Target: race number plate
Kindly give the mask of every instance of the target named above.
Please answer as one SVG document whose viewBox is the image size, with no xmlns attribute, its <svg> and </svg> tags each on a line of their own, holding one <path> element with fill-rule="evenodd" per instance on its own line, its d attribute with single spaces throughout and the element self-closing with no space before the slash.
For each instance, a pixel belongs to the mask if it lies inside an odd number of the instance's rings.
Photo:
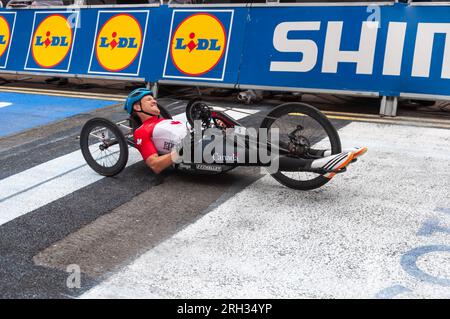
<svg viewBox="0 0 450 319">
<path fill-rule="evenodd" d="M 246 134 L 246 128 L 241 126 L 235 126 L 234 128 L 234 132 L 237 134 L 244 135 Z"/>
<path fill-rule="evenodd" d="M 196 169 L 200 170 L 211 171 L 217 172 L 221 172 L 222 170 L 221 166 L 215 165 L 201 164 L 197 164 L 196 167 Z"/>
</svg>

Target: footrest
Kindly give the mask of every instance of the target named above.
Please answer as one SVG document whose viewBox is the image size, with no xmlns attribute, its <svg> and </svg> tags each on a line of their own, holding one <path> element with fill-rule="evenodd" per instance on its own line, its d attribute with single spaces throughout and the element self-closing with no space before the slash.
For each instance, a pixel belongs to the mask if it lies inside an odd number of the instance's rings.
<svg viewBox="0 0 450 319">
<path fill-rule="evenodd" d="M 338 174 L 343 173 L 347 171 L 347 167 L 345 167 L 336 172 Z"/>
</svg>

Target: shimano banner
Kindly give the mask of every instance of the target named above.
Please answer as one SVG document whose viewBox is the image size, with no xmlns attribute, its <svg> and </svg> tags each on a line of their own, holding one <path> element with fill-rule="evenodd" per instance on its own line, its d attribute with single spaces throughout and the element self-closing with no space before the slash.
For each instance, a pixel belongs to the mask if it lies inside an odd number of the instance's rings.
<svg viewBox="0 0 450 319">
<path fill-rule="evenodd" d="M 306 7 L 265 9 L 267 8 L 254 8 L 251 12 L 251 22 L 248 27 L 244 56 L 240 74 L 240 83 L 273 86 L 356 91 L 373 91 L 388 96 L 395 96 L 402 92 L 450 95 L 450 6 L 409 6 L 398 4 L 390 6 Z"/>
</svg>

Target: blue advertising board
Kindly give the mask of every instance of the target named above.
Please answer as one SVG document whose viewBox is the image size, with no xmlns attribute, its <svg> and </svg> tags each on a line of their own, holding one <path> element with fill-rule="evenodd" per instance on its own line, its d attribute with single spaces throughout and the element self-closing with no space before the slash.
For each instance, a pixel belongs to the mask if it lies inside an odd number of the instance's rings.
<svg viewBox="0 0 450 319">
<path fill-rule="evenodd" d="M 68 72 L 70 68 L 71 64 L 74 44 L 76 40 L 77 28 L 73 28 L 70 22 L 72 13 L 64 11 L 45 11 L 41 12 L 34 12 L 33 24 L 32 31 L 28 35 L 30 39 L 29 42 L 24 70 L 41 71 L 49 71 Z M 75 13 L 75 19 L 78 19 L 78 13 Z"/>
<path fill-rule="evenodd" d="M 114 11 L 100 10 L 98 13 L 94 42 L 92 46 L 88 73 L 93 74 L 135 76 L 139 76 L 142 59 L 142 54 L 144 50 L 148 24 L 149 11 L 135 10 L 125 10 L 120 12 Z"/>
<path fill-rule="evenodd" d="M 0 12 L 0 69 L 4 69 L 7 67 L 10 50 L 10 45 L 12 41 L 15 28 L 16 14 L 15 12 Z"/>
<path fill-rule="evenodd" d="M 345 7 L 304 7 L 293 10 L 289 8 L 274 8 L 270 11 L 259 8 L 252 9 L 252 23 L 248 24 L 249 34 L 263 34 L 272 36 L 253 36 L 246 39 L 243 62 L 240 72 L 240 83 L 273 86 L 355 91 L 373 91 L 388 96 L 395 96 L 402 92 L 450 95 L 450 59 L 450 41 L 450 6 L 433 7 L 399 5 L 392 6 L 368 7 L 351 6 Z"/>
<path fill-rule="evenodd" d="M 380 5 L 297 6 L 175 7 L 163 6 L 123 8 L 88 8 L 60 10 L 0 10 L 0 72 L 48 74 L 66 74 L 70 76 L 110 77 L 116 79 L 144 79 L 149 82 L 201 83 L 213 86 L 276 88 L 308 91 L 373 93 L 385 96 L 398 96 L 403 93 L 450 96 L 450 6 L 414 6 L 393 3 Z"/>
<path fill-rule="evenodd" d="M 229 45 L 231 39 L 231 35 L 234 10 L 206 10 L 202 11 L 182 10 L 173 10 L 168 43 L 165 60 L 163 78 L 223 81 L 227 64 Z"/>
</svg>

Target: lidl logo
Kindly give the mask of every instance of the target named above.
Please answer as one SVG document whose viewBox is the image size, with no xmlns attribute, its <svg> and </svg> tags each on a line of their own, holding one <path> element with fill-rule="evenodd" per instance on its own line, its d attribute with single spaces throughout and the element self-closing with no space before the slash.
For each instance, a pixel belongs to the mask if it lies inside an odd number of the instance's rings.
<svg viewBox="0 0 450 319">
<path fill-rule="evenodd" d="M 226 32 L 221 22 L 213 15 L 206 13 L 199 13 L 184 19 L 177 28 L 173 36 L 171 46 L 171 53 L 172 61 L 179 71 L 185 74 L 195 76 L 201 75 L 206 73 L 216 66 L 223 56 L 227 43 Z"/>
<path fill-rule="evenodd" d="M 7 50 L 8 49 L 11 35 L 11 29 L 9 24 L 7 20 L 2 16 L 0 16 L 0 58 L 4 55 Z"/>
<path fill-rule="evenodd" d="M 129 48 L 127 49 L 134 49 L 138 48 L 138 44 L 136 43 L 137 39 L 138 38 L 132 37 L 118 37 L 118 33 L 113 31 L 112 35 L 112 39 L 113 40 L 109 41 L 108 37 L 101 37 L 100 40 L 99 48 L 111 48 L 112 51 L 116 48 L 121 49 Z M 142 40 L 142 38 L 140 38 L 140 43 Z"/>
<path fill-rule="evenodd" d="M 139 70 L 140 60 L 146 32 L 148 15 L 148 11 L 142 11 L 122 12 L 120 13 L 107 11 L 99 13 L 98 24 L 97 26 L 98 30 L 93 51 L 95 51 L 95 60 L 91 62 L 90 73 L 121 74 L 130 74 L 137 75 Z"/>
<path fill-rule="evenodd" d="M 68 37 L 66 36 L 52 36 L 52 34 L 50 31 L 46 31 L 45 37 L 37 36 L 36 39 L 35 43 L 35 47 L 40 47 L 45 46 L 45 48 L 48 48 L 49 46 L 54 47 L 64 47 L 68 48 L 69 46 Z M 67 52 L 64 53 L 67 54 Z M 71 36 L 70 39 L 71 41 Z"/>
<path fill-rule="evenodd" d="M 1 13 L 0 16 L 0 68 L 5 68 L 7 63 L 11 41 L 13 35 L 13 31 L 15 23 L 15 13 Z"/>
<path fill-rule="evenodd" d="M 190 54 L 194 49 L 201 51 L 207 50 L 216 51 L 221 51 L 221 55 L 223 52 L 223 45 L 219 45 L 217 44 L 219 40 L 217 39 L 198 39 L 198 41 L 196 44 L 195 40 L 196 35 L 193 31 L 189 36 L 189 41 L 186 45 L 182 43 L 186 40 L 182 38 L 177 38 L 176 41 L 175 50 L 184 50 L 188 49 Z"/>
<path fill-rule="evenodd" d="M 72 29 L 66 17 L 56 14 L 47 17 L 39 24 L 33 36 L 32 53 L 34 59 L 37 64 L 43 68 L 53 68 L 63 61 L 67 56 L 69 54 L 73 38 L 73 34 Z"/>
<path fill-rule="evenodd" d="M 48 14 L 35 12 L 35 27 L 30 44 L 31 57 L 27 57 L 26 69 L 32 69 L 62 71 L 68 71 L 70 63 L 76 29 L 71 26 L 70 20 L 73 19 L 67 12 Z"/>
<path fill-rule="evenodd" d="M 228 10 L 212 11 L 204 11 L 193 13 L 190 11 L 178 10 L 174 10 L 174 14 L 172 28 L 173 31 L 171 35 L 165 67 L 164 74 L 165 77 L 188 78 L 223 79 L 223 75 L 226 63 L 226 54 L 229 44 L 229 32 L 232 23 L 233 11 Z"/>
</svg>

